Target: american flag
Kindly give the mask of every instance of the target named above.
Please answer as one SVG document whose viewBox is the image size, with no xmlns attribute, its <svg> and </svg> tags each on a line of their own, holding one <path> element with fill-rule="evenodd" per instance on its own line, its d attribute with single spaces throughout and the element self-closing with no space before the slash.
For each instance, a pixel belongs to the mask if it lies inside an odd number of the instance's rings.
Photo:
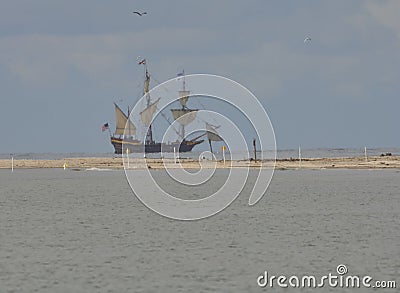
<svg viewBox="0 0 400 293">
<path fill-rule="evenodd" d="M 109 125 L 110 124 L 106 123 L 102 125 L 101 128 L 102 132 L 107 131 L 105 130 L 109 129 Z"/>
</svg>

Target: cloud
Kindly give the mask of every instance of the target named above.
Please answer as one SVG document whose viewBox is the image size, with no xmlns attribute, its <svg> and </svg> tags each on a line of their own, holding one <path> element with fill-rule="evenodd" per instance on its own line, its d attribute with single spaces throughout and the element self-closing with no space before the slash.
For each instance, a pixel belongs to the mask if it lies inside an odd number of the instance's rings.
<svg viewBox="0 0 400 293">
<path fill-rule="evenodd" d="M 239 26 L 227 26 L 210 28 L 206 26 L 182 27 L 177 26 L 148 28 L 131 32 L 97 33 L 83 33 L 72 35 L 46 33 L 8 36 L 0 38 L 0 63 L 22 84 L 35 87 L 58 87 L 67 86 L 81 79 L 85 83 L 92 82 L 100 86 L 112 86 L 128 92 L 132 91 L 132 81 L 140 79 L 131 74 L 142 71 L 133 69 L 138 55 L 149 59 L 149 65 L 155 78 L 161 81 L 171 77 L 184 67 L 188 73 L 208 73 L 224 75 L 242 83 L 266 99 L 270 99 L 285 93 L 288 100 L 290 89 L 296 91 L 295 86 L 311 89 L 320 87 L 318 92 L 338 96 L 347 94 L 360 97 L 367 95 L 370 81 L 377 80 L 370 68 L 383 68 L 386 63 L 370 58 L 387 53 L 376 53 L 374 48 L 378 43 L 367 45 L 358 43 L 361 37 L 355 35 L 368 19 L 365 12 L 356 7 L 343 14 L 334 15 L 323 13 L 318 16 L 322 25 L 312 34 L 313 40 L 308 47 L 303 44 L 303 33 L 312 27 L 312 21 L 303 14 L 303 10 L 290 14 L 290 20 L 258 18 L 256 22 L 243 23 Z M 367 6 L 370 13 L 395 28 L 398 21 L 392 10 L 399 5 L 397 1 L 387 1 L 381 5 L 370 1 Z M 384 75 L 390 82 L 390 71 Z M 293 27 L 292 23 L 299 23 L 298 27 Z M 350 20 L 346 24 L 341 20 Z M 328 11 L 325 6 L 321 11 Z M 338 12 L 342 10 L 335 6 Z"/>
<path fill-rule="evenodd" d="M 366 3 L 366 8 L 370 15 L 377 21 L 388 28 L 392 29 L 397 35 L 400 39 L 400 19 L 399 15 L 400 7 L 400 1 L 396 0 L 384 0 L 380 1 L 370 1 Z"/>
<path fill-rule="evenodd" d="M 169 52 L 175 51 L 179 52 L 180 48 L 190 46 L 198 48 L 205 47 L 207 43 L 215 41 L 215 34 L 199 29 L 186 29 L 159 29 L 147 31 L 127 33 L 80 35 L 65 35 L 35 34 L 11 36 L 0 38 L 0 63 L 8 69 L 10 73 L 22 83 L 31 86 L 44 87 L 61 85 L 67 83 L 70 74 L 80 74 L 85 77 L 98 82 L 114 82 L 121 78 L 121 70 L 125 70 L 127 64 L 133 65 L 137 56 L 158 55 L 162 52 L 168 56 Z"/>
<path fill-rule="evenodd" d="M 112 54 L 111 45 L 105 45 L 112 42 L 108 37 L 60 36 L 34 34 L 32 35 L 26 35 L 2 38 L 0 41 L 1 62 L 6 66 L 12 75 L 16 77 L 22 84 L 39 87 L 57 86 L 67 82 L 68 73 L 72 70 L 76 70 L 82 74 L 96 78 L 103 73 L 115 70 L 115 65 L 119 63 L 116 56 Z"/>
</svg>

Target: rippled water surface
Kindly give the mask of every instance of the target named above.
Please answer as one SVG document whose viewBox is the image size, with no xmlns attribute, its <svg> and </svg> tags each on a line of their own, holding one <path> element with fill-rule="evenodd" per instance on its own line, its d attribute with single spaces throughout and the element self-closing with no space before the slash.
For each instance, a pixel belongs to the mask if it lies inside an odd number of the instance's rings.
<svg viewBox="0 0 400 293">
<path fill-rule="evenodd" d="M 0 170 L 0 292 L 272 292 L 287 292 L 287 288 L 259 288 L 256 281 L 258 276 L 266 270 L 273 275 L 324 275 L 336 272 L 336 265 L 345 264 L 352 275 L 369 275 L 375 279 L 395 280 L 400 287 L 400 191 L 400 174 L 398 170 L 297 170 L 276 172 L 266 196 L 254 207 L 247 206 L 251 181 L 233 204 L 218 215 L 201 221 L 185 222 L 170 220 L 158 215 L 144 207 L 132 193 L 122 171 L 68 171 L 43 169 L 39 170 Z M 352 292 L 352 289 L 324 288 L 317 292 Z M 216 175 L 224 179 L 226 170 L 219 170 Z M 154 176 L 164 176 L 162 172 L 154 172 Z M 312 288 L 301 292 L 316 292 Z M 391 289 L 386 292 L 395 292 L 399 289 Z M 138 171 L 138 182 L 142 175 Z"/>
<path fill-rule="evenodd" d="M 57 159 L 83 157 L 98 157 L 105 158 L 120 157 L 120 155 L 116 155 L 111 152 L 112 148 L 110 144 L 110 152 L 106 153 L 28 153 L 17 153 L 13 154 L 5 153 L 0 153 L 0 159 L 11 159 L 12 156 L 15 159 L 48 159 L 50 160 Z M 365 148 L 329 148 L 307 149 L 300 149 L 302 158 L 307 158 L 356 157 L 365 155 Z M 400 155 L 400 148 L 367 148 L 367 156 L 380 156 L 378 155 L 389 153 L 393 155 Z M 277 151 L 276 155 L 278 159 L 297 158 L 299 155 L 299 149 L 283 149 Z M 194 151 L 180 154 L 181 157 L 186 158 L 193 158 L 198 159 L 202 152 L 209 149 L 202 146 L 203 150 L 195 149 Z M 251 148 L 250 153 L 246 152 L 238 152 L 239 157 L 248 158 L 253 155 Z M 272 158 L 274 153 L 270 151 L 266 151 L 262 154 L 264 158 Z M 222 159 L 222 154 L 217 148 L 215 154 L 218 159 Z M 147 154 L 148 157 L 155 158 L 159 158 L 161 154 Z M 134 154 L 133 152 L 132 157 L 142 158 L 144 154 Z M 173 158 L 173 153 L 164 153 L 165 157 Z M 261 158 L 260 152 L 257 152 L 259 158 Z"/>
</svg>

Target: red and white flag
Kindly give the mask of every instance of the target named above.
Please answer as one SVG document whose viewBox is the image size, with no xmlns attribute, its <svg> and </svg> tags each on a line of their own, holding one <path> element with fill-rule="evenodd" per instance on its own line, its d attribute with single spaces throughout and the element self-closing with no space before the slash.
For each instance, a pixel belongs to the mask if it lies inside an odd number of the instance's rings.
<svg viewBox="0 0 400 293">
<path fill-rule="evenodd" d="M 110 124 L 106 123 L 102 125 L 101 128 L 102 132 L 107 131 L 105 130 L 109 129 L 109 125 Z"/>
</svg>

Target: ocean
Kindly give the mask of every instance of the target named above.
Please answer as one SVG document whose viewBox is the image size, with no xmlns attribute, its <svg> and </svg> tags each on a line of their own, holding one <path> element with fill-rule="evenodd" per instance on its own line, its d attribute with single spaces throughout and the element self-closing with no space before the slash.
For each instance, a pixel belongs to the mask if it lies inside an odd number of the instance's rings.
<svg viewBox="0 0 400 293">
<path fill-rule="evenodd" d="M 16 153 L 12 154 L 8 153 L 0 153 L 0 159 L 10 159 L 12 155 L 16 159 L 32 159 L 41 160 L 39 159 L 47 160 L 68 158 L 87 157 L 103 157 L 108 158 L 117 157 L 121 155 L 116 155 L 111 152 L 107 153 L 100 153 L 76 152 L 74 153 Z M 365 149 L 364 148 L 331 148 L 301 149 L 301 154 L 302 158 L 324 158 L 347 157 L 356 157 L 365 155 Z M 390 153 L 393 155 L 400 155 L 400 148 L 396 148 L 367 148 L 367 155 L 372 156 L 378 156 L 382 154 Z M 282 150 L 277 150 L 276 155 L 278 159 L 298 158 L 299 153 L 299 149 L 280 149 Z M 181 153 L 181 157 L 193 158 L 198 159 L 202 152 L 194 151 L 193 152 Z M 273 157 L 273 152 L 269 151 L 264 151 L 264 157 L 270 158 Z M 218 159 L 222 159 L 222 152 L 216 149 L 215 154 Z M 147 154 L 148 157 L 153 157 L 155 158 L 160 157 L 160 154 Z M 242 158 L 248 158 L 249 156 L 246 152 L 242 152 Z M 132 156 L 141 157 L 141 154 L 131 154 Z M 166 157 L 173 157 L 173 154 L 165 154 Z M 260 157 L 260 152 L 257 152 L 258 157 Z M 251 149 L 250 152 L 251 157 L 253 154 Z"/>
<path fill-rule="evenodd" d="M 330 273 L 337 275 L 337 266 L 344 265 L 348 268 L 347 275 L 370 276 L 375 280 L 394 281 L 400 286 L 400 213 L 400 170 L 298 170 L 276 171 L 266 195 L 254 206 L 247 206 L 248 196 L 257 172 L 252 169 L 248 182 L 239 197 L 221 213 L 203 220 L 188 222 L 172 220 L 159 215 L 145 207 L 133 194 L 122 171 L 85 171 L 37 169 L 24 170 L 18 169 L 12 173 L 8 170 L 0 170 L 0 292 L 287 292 L 288 288 L 281 288 L 275 283 L 273 288 L 259 286 L 257 280 L 262 274 L 293 276 L 314 275 L 319 278 Z M 317 292 L 354 292 L 353 288 L 333 288 L 326 285 Z M 215 180 L 225 180 L 227 170 L 216 170 Z M 182 195 L 188 189 L 176 187 L 176 195 Z M 152 171 L 155 178 L 166 176 L 160 171 Z M 395 292 L 399 289 L 382 289 L 378 292 Z M 304 288 L 300 292 L 316 292 L 311 288 Z M 137 171 L 138 182 L 145 171 Z M 358 289 L 362 293 L 368 289 Z"/>
</svg>

